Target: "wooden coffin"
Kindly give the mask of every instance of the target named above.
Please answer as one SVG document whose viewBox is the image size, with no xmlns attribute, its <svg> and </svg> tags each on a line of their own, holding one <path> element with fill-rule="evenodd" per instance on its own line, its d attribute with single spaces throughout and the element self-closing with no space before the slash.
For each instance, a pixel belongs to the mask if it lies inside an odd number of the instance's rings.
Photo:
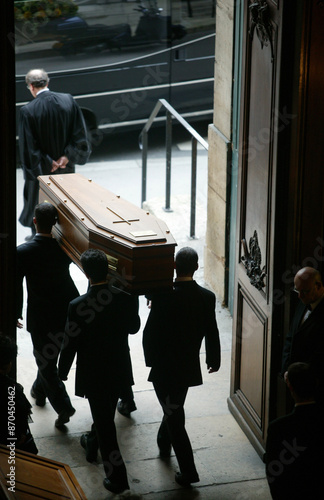
<svg viewBox="0 0 324 500">
<path fill-rule="evenodd" d="M 74 475 L 71 469 L 68 465 L 36 455 L 18 450 L 8 444 L 8 446 L 0 445 L 0 498 L 11 500 L 17 499 L 22 500 L 56 500 L 60 499 L 71 500 L 86 500 L 86 496 Z"/>
<path fill-rule="evenodd" d="M 81 269 L 80 257 L 83 252 L 90 248 L 97 248 L 103 250 L 107 254 L 111 273 L 117 274 L 125 286 L 132 292 L 139 294 L 144 294 L 155 289 L 167 288 L 172 286 L 174 266 L 174 251 L 176 243 L 165 223 L 148 212 L 134 205 L 79 174 L 63 174 L 65 175 L 42 176 L 38 177 L 40 186 L 39 202 L 48 201 L 58 208 L 59 216 L 59 221 L 53 228 L 53 234 L 65 251 Z"/>
</svg>

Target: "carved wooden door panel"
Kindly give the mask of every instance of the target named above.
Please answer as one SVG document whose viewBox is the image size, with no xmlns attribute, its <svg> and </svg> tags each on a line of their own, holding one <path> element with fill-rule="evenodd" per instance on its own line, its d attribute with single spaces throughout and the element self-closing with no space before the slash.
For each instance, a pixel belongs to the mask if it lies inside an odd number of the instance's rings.
<svg viewBox="0 0 324 500">
<path fill-rule="evenodd" d="M 242 78 L 243 84 L 241 101 L 240 150 L 238 207 L 235 293 L 234 302 L 231 395 L 229 401 L 230 409 L 247 433 L 256 447 L 262 452 L 267 424 L 269 393 L 270 363 L 270 339 L 272 311 L 272 293 L 273 239 L 275 206 L 276 150 L 276 133 L 279 119 L 278 106 L 278 95 L 280 64 L 280 21 L 284 0 L 255 0 L 245 2 Z"/>
</svg>

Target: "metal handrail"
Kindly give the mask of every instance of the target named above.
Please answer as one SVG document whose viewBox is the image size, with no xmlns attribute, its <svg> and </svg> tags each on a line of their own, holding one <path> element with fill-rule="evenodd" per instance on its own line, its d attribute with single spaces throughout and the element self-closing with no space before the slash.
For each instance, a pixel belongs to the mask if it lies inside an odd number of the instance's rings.
<svg viewBox="0 0 324 500">
<path fill-rule="evenodd" d="M 147 167 L 148 133 L 154 121 L 163 106 L 166 110 L 166 183 L 165 206 L 165 211 L 171 211 L 170 203 L 171 187 L 171 159 L 172 137 L 172 118 L 175 118 L 188 132 L 191 136 L 192 147 L 191 152 L 191 197 L 190 220 L 190 238 L 195 238 L 196 201 L 197 164 L 197 141 L 208 151 L 208 144 L 188 122 L 164 99 L 159 99 L 139 136 L 139 146 L 142 151 L 142 194 L 141 201 L 142 207 L 146 197 L 147 175 Z"/>
</svg>

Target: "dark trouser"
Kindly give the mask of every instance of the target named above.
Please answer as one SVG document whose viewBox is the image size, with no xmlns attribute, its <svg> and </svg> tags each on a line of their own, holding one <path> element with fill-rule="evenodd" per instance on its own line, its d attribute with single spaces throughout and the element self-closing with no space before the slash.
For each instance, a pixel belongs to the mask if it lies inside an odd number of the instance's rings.
<svg viewBox="0 0 324 500">
<path fill-rule="evenodd" d="M 99 444 L 97 436 L 96 429 L 94 423 L 93 423 L 91 427 L 91 430 L 88 434 L 87 432 L 86 449 L 90 454 L 95 455 L 97 452 L 99 448 Z"/>
<path fill-rule="evenodd" d="M 97 452 L 99 448 L 99 444 L 96 431 L 96 428 L 94 424 L 92 424 L 91 429 L 89 433 L 87 433 L 86 448 L 89 453 L 89 454 L 94 456 Z M 134 400 L 134 396 L 132 388 L 132 386 L 127 386 L 129 387 L 122 389 L 124 390 L 119 391 L 119 399 L 120 399 L 124 402 L 130 403 Z"/>
<path fill-rule="evenodd" d="M 36 179 L 25 179 L 23 193 L 24 206 L 19 218 L 19 222 L 26 227 L 30 227 L 33 233 L 35 228 L 33 222 L 34 211 L 35 207 L 39 202 L 39 181 Z M 70 173 L 75 173 L 75 167 L 73 164 L 69 163 L 64 170 L 60 168 L 55 171 L 50 175 L 58 175 Z"/>
<path fill-rule="evenodd" d="M 16 447 L 20 450 L 35 454 L 38 454 L 38 450 L 33 437 L 28 426 L 26 433 L 26 437 L 24 442 L 22 443 L 17 443 Z"/>
<path fill-rule="evenodd" d="M 188 391 L 188 387 L 178 388 L 168 388 L 158 383 L 153 383 L 155 391 L 162 408 L 164 416 L 158 432 L 158 440 L 161 446 L 166 447 L 171 444 L 176 455 L 181 473 L 186 475 L 191 478 L 198 476 L 194 461 L 193 452 L 189 438 L 185 428 L 185 420 L 184 405 L 186 397 Z"/>
<path fill-rule="evenodd" d="M 111 392 L 102 394 L 92 394 L 87 396 L 88 398 L 94 423 L 90 435 L 90 440 L 92 439 L 92 446 L 95 444 L 94 427 L 96 432 L 100 451 L 104 466 L 106 476 L 112 482 L 125 487 L 125 489 L 129 488 L 128 484 L 126 468 L 118 444 L 115 424 L 114 420 L 118 397 L 118 392 Z M 88 442 L 90 448 L 90 442 Z"/>
<path fill-rule="evenodd" d="M 38 180 L 32 180 L 26 179 L 24 185 L 23 194 L 24 204 L 23 209 L 19 217 L 19 221 L 23 226 L 31 228 L 33 233 L 35 229 L 33 222 L 34 211 L 35 207 L 38 203 L 39 191 L 39 184 Z"/>
<path fill-rule="evenodd" d="M 124 390 L 119 391 L 119 398 L 124 402 L 129 402 L 131 403 L 134 399 L 134 394 L 132 388 L 132 386 L 127 386 L 129 387 L 122 389 Z"/>
<path fill-rule="evenodd" d="M 56 355 L 50 359 L 46 358 L 34 348 L 34 354 L 38 368 L 38 371 L 36 379 L 33 384 L 32 389 L 37 397 L 42 398 L 48 397 L 50 403 L 56 412 L 59 413 L 64 410 L 70 411 L 72 409 L 72 405 L 64 384 L 58 376 L 57 363 L 58 355 Z"/>
</svg>

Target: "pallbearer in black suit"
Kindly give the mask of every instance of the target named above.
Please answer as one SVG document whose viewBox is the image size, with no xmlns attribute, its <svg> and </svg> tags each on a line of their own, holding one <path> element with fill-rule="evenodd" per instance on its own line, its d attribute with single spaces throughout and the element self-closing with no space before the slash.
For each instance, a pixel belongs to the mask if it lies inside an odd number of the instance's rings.
<svg viewBox="0 0 324 500">
<path fill-rule="evenodd" d="M 43 69 L 35 69 L 28 72 L 26 76 L 26 84 L 34 99 L 22 108 L 20 112 L 18 133 L 19 137 L 20 160 L 23 168 L 25 181 L 24 192 L 24 207 L 19 219 L 22 225 L 34 229 L 32 220 L 34 209 L 38 201 L 38 184 L 37 177 L 41 175 L 71 173 L 75 173 L 75 164 L 83 165 L 88 161 L 91 150 L 82 113 L 77 103 L 70 94 L 51 92 L 48 87 L 49 77 Z"/>
<path fill-rule="evenodd" d="M 161 456 L 169 456 L 172 446 L 177 458 L 180 470 L 175 477 L 177 483 L 185 487 L 200 480 L 195 465 L 191 444 L 185 428 L 184 404 L 189 387 L 202 384 L 202 378 L 199 355 L 202 341 L 205 336 L 206 358 L 208 373 L 219 371 L 221 356 L 218 327 L 216 322 L 215 309 L 216 301 L 214 293 L 200 286 L 193 280 L 193 276 L 198 267 L 198 255 L 192 248 L 183 248 L 176 254 L 175 265 L 177 277 L 174 283 L 174 288 L 172 292 L 153 295 L 151 305 L 151 310 L 143 334 L 143 343 L 146 365 L 151 367 L 149 379 L 153 384 L 164 414 L 157 438 Z"/>
<path fill-rule="evenodd" d="M 88 398 L 94 423 L 91 435 L 91 450 L 88 436 L 84 436 L 85 440 L 80 442 L 86 449 L 88 459 L 95 458 L 96 452 L 94 448 L 93 431 L 96 432 L 106 475 L 104 482 L 105 488 L 115 493 L 119 493 L 129 488 L 126 469 L 117 440 L 114 418 L 119 395 L 134 383 L 133 379 L 128 341 L 128 334 L 135 334 L 140 329 L 140 319 L 138 315 L 138 297 L 129 295 L 119 287 L 114 278 L 107 281 L 108 261 L 105 252 L 91 248 L 81 255 L 81 265 L 91 285 L 87 293 L 72 301 L 69 307 L 64 343 L 59 362 L 59 373 L 62 380 L 66 380 L 74 358 L 77 353 L 75 393 L 79 396 Z"/>
<path fill-rule="evenodd" d="M 37 231 L 36 235 L 33 240 L 17 247 L 17 326 L 22 329 L 23 290 L 23 279 L 26 278 L 28 296 L 27 301 L 27 329 L 31 335 L 38 372 L 37 377 L 32 387 L 31 394 L 36 400 L 36 405 L 44 407 L 47 397 L 54 409 L 58 414 L 58 418 L 55 423 L 56 427 L 61 428 L 75 412 L 63 382 L 59 379 L 57 371 L 57 361 L 63 336 L 69 302 L 79 295 L 78 291 L 70 275 L 69 268 L 71 261 L 51 234 L 52 227 L 56 222 L 58 215 L 56 208 L 48 203 L 42 203 L 36 206 L 34 221 Z"/>
</svg>

